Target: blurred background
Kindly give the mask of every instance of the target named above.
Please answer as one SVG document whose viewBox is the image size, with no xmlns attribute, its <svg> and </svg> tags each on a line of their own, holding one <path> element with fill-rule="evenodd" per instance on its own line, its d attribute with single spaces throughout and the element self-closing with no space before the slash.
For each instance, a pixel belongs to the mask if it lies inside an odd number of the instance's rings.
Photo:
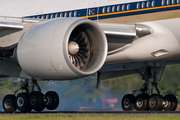
<svg viewBox="0 0 180 120">
<path fill-rule="evenodd" d="M 96 74 L 93 75 L 85 78 L 75 80 L 67 81 L 38 81 L 39 84 L 44 94 L 48 91 L 56 91 L 59 95 L 60 99 L 60 103 L 58 108 L 54 111 L 122 111 L 121 102 L 122 97 L 127 93 L 131 93 L 135 90 L 139 90 L 143 84 L 144 82 L 139 74 L 135 74 L 121 77 L 114 78 L 101 81 L 99 88 L 96 88 L 97 82 Z M 158 84 L 160 91 L 163 96 L 167 94 L 172 94 L 176 95 L 177 98 L 180 105 L 180 65 L 171 65 L 165 67 L 165 70 L 161 80 Z M 1 78 L 0 81 L 0 111 L 3 111 L 2 104 L 3 97 L 8 94 L 13 94 L 16 89 L 20 88 L 24 81 L 25 80 L 17 78 L 12 77 L 8 78 Z M 177 111 L 180 111 L 180 106 L 178 105 Z M 49 111 L 46 108 L 45 111 Z M 154 93 L 156 92 L 154 89 Z"/>
</svg>

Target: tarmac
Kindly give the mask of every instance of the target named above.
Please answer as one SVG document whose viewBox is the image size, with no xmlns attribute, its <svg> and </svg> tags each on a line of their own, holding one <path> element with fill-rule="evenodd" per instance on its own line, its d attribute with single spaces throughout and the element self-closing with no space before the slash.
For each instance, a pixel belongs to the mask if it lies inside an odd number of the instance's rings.
<svg viewBox="0 0 180 120">
<path fill-rule="evenodd" d="M 141 115 L 151 115 L 149 116 L 158 115 L 180 115 L 180 111 L 52 111 L 34 112 L 34 111 L 30 113 L 24 113 L 16 112 L 11 114 L 7 113 L 1 111 L 0 114 L 1 115 L 28 115 L 26 114 L 31 115 L 49 115 L 47 114 L 51 115 L 55 114 L 58 115 L 56 114 L 63 115 L 95 115 L 100 116 L 105 115 L 120 116 L 132 115 L 134 116 L 139 115 L 143 116 Z"/>
</svg>

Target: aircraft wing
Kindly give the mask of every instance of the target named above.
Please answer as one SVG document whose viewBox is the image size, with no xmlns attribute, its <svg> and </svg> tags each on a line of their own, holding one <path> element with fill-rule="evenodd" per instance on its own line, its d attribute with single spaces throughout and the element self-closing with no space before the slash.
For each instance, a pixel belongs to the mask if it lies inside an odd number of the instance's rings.
<svg viewBox="0 0 180 120">
<path fill-rule="evenodd" d="M 24 24 L 25 23 L 33 23 L 42 21 L 44 20 L 32 19 L 28 18 L 14 17 L 0 16 L 0 28 L 10 28 L 19 29 L 23 29 L 24 27 L 23 23 Z"/>
<path fill-rule="evenodd" d="M 2 17 L 1 15 L 0 20 L 0 28 L 10 28 L 23 29 L 23 19 L 22 18 L 10 17 Z"/>
</svg>

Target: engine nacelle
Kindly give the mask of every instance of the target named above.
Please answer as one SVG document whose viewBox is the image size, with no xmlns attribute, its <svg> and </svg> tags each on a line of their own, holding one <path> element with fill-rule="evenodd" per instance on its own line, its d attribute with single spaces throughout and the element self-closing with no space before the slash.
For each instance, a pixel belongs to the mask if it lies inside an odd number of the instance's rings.
<svg viewBox="0 0 180 120">
<path fill-rule="evenodd" d="M 94 22 L 90 20 L 78 18 L 63 18 L 61 19 L 56 19 L 38 26 L 27 32 L 22 36 L 18 44 L 16 56 L 21 67 L 28 75 L 34 78 L 41 79 L 46 79 L 63 80 L 79 78 L 87 76 L 97 72 L 103 65 L 105 61 L 107 54 L 107 42 L 106 37 L 102 29 Z"/>
</svg>

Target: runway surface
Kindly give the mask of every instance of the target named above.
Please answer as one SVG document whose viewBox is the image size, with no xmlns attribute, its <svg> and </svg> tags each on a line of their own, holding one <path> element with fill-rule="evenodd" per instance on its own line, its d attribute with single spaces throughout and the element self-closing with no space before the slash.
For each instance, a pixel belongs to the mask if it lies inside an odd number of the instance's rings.
<svg viewBox="0 0 180 120">
<path fill-rule="evenodd" d="M 180 115 L 180 111 L 167 111 L 169 112 L 165 111 L 127 111 L 129 112 L 125 111 L 50 111 L 52 112 L 46 111 L 42 111 L 44 112 L 39 112 L 23 113 L 17 112 L 12 114 L 8 114 L 4 112 L 0 112 L 0 115 L 28 115 L 26 114 L 31 115 L 49 115 L 47 114 L 51 115 L 55 114 L 66 115 L 100 115 L 98 116 L 107 115 L 113 115 L 117 116 L 128 115 L 152 115 L 150 116 L 155 115 Z"/>
</svg>

